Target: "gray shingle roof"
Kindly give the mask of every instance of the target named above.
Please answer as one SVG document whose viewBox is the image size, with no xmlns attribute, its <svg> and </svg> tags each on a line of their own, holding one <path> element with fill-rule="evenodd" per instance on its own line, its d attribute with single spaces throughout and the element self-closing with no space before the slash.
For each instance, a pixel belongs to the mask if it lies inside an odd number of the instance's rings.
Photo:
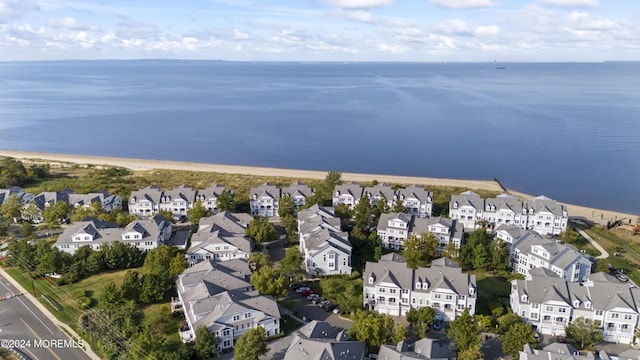
<svg viewBox="0 0 640 360">
<path fill-rule="evenodd" d="M 368 194 L 371 200 L 378 198 L 384 198 L 387 202 L 396 200 L 394 199 L 396 192 L 391 185 L 384 183 L 380 184 L 373 186 L 364 188 L 364 193 Z"/>
<path fill-rule="evenodd" d="M 253 199 L 254 196 L 258 198 L 258 199 L 264 196 L 273 198 L 274 199 L 280 199 L 280 189 L 273 185 L 269 183 L 265 183 L 256 187 L 252 187 L 250 190 L 250 195 Z"/>
<path fill-rule="evenodd" d="M 284 357 L 285 360 L 312 359 L 325 360 L 356 359 L 365 359 L 366 347 L 363 342 L 355 341 L 350 341 L 344 335 L 344 331 L 334 328 L 326 322 L 318 321 L 314 320 L 301 328 L 295 333 Z"/>
<path fill-rule="evenodd" d="M 237 235 L 244 236 L 246 228 L 253 218 L 249 214 L 241 213 L 232 213 L 225 211 L 212 216 L 201 218 L 199 224 L 198 231 L 195 235 L 197 240 L 201 236 L 206 237 L 206 235 L 197 235 L 203 233 L 209 233 L 217 231 L 221 231 L 227 235 Z"/>
<path fill-rule="evenodd" d="M 458 203 L 458 209 L 466 205 L 472 206 L 474 208 L 481 211 L 484 210 L 484 199 L 477 194 L 471 191 L 465 191 L 458 195 L 452 195 L 450 205 L 450 209 L 454 208 L 453 204 Z"/>
<path fill-rule="evenodd" d="M 456 354 L 451 347 L 451 343 L 440 340 L 427 338 L 423 338 L 414 343 L 410 343 L 403 341 L 394 346 L 390 345 L 383 345 L 380 349 L 378 357 L 380 359 L 391 360 L 396 360 L 413 359 L 420 360 L 439 359 L 443 360 L 456 358 Z"/>
<path fill-rule="evenodd" d="M 363 189 L 361 185 L 357 182 L 351 182 L 344 184 L 340 185 L 336 185 L 334 189 L 334 194 L 338 193 L 341 194 L 349 194 L 351 195 L 357 200 L 361 198 L 363 193 Z"/>
<path fill-rule="evenodd" d="M 314 190 L 308 186 L 300 182 L 296 182 L 291 185 L 292 186 L 281 188 L 281 196 L 287 194 L 292 197 L 301 196 L 307 198 L 314 195 Z"/>
<path fill-rule="evenodd" d="M 182 185 L 173 189 L 165 191 L 162 195 L 165 200 L 164 202 L 169 202 L 175 200 L 180 199 L 184 200 L 188 202 L 195 202 L 196 196 L 196 191 L 193 187 L 186 185 Z"/>
<path fill-rule="evenodd" d="M 162 191 L 158 187 L 154 186 L 150 186 L 136 191 L 132 191 L 130 198 L 130 202 L 138 202 L 144 199 L 156 204 L 159 204 L 162 195 Z"/>
<path fill-rule="evenodd" d="M 429 199 L 433 199 L 433 194 L 422 187 L 418 185 L 413 185 L 405 188 L 399 189 L 397 193 L 399 198 L 403 199 L 415 198 L 422 202 L 429 202 Z"/>
</svg>

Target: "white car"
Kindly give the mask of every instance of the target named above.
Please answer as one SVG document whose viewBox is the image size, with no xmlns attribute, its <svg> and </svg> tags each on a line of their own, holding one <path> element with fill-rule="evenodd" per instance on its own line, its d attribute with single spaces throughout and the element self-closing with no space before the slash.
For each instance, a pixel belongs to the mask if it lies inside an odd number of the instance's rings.
<svg viewBox="0 0 640 360">
<path fill-rule="evenodd" d="M 337 306 L 336 308 L 333 309 L 333 313 L 335 314 L 339 314 L 340 310 Z"/>
<path fill-rule="evenodd" d="M 315 294 L 312 294 L 306 297 L 307 300 L 311 301 L 315 299 L 315 298 L 319 298 L 319 295 L 314 293 Z"/>
<path fill-rule="evenodd" d="M 297 293 L 302 293 L 303 291 L 307 291 L 311 289 L 308 287 L 301 287 L 297 289 L 296 290 Z"/>
</svg>

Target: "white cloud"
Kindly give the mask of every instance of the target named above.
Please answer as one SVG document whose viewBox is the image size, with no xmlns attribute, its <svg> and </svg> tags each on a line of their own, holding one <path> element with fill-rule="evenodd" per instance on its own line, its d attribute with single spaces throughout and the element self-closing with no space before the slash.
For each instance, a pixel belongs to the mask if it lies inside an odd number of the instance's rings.
<svg viewBox="0 0 640 360">
<path fill-rule="evenodd" d="M 329 0 L 329 4 L 334 7 L 341 8 L 371 8 L 384 7 L 389 6 L 393 4 L 393 0 Z"/>
<path fill-rule="evenodd" d="M 500 28 L 497 26 L 479 26 L 474 30 L 474 34 L 478 36 L 492 35 L 496 35 L 500 32 Z"/>
<path fill-rule="evenodd" d="M 370 12 L 362 10 L 345 10 L 341 8 L 336 9 L 332 9 L 329 13 L 334 17 L 363 22 L 370 23 L 376 20 L 374 16 Z"/>
<path fill-rule="evenodd" d="M 79 24 L 75 18 L 71 17 L 66 17 L 62 18 L 53 18 L 48 20 L 47 23 L 49 25 L 56 28 L 61 28 L 73 30 L 77 30 L 92 31 L 96 32 L 101 30 L 97 26 L 93 25 L 83 25 Z"/>
<path fill-rule="evenodd" d="M 429 0 L 430 3 L 436 6 L 445 8 L 458 9 L 481 8 L 496 6 L 491 0 Z"/>
<path fill-rule="evenodd" d="M 572 12 L 568 17 L 568 21 L 570 25 L 574 28 L 582 30 L 609 30 L 617 27 L 617 23 L 612 20 L 604 17 L 591 15 L 585 12 Z"/>
<path fill-rule="evenodd" d="M 599 6 L 599 0 L 537 0 L 537 2 L 544 5 L 548 5 L 558 7 L 595 7 Z"/>
<path fill-rule="evenodd" d="M 452 19 L 446 21 L 437 23 L 432 26 L 433 31 L 437 33 L 446 34 L 469 35 L 471 32 L 469 27 L 466 22 L 460 19 Z"/>
<path fill-rule="evenodd" d="M 232 37 L 235 40 L 247 40 L 251 39 L 251 35 L 249 33 L 243 32 L 235 28 L 232 31 L 233 34 Z"/>
<path fill-rule="evenodd" d="M 0 23 L 2 23 L 22 17 L 26 12 L 31 11 L 39 10 L 39 6 L 35 1 L 29 0 L 10 1 L 6 0 L 0 0 Z"/>
<path fill-rule="evenodd" d="M 117 28 L 116 33 L 119 37 L 123 38 L 134 39 L 142 39 L 155 38 L 159 35 L 159 31 L 156 25 L 152 24 L 139 23 L 127 22 L 117 23 Z"/>
</svg>

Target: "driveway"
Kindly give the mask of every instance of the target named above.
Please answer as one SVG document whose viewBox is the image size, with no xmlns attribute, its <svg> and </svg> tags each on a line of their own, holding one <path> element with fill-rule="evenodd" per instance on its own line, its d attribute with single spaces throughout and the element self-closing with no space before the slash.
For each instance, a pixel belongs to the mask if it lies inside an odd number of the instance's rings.
<svg viewBox="0 0 640 360">
<path fill-rule="evenodd" d="M 351 327 L 351 321 L 341 318 L 339 315 L 332 312 L 327 312 L 315 304 L 307 300 L 293 290 L 291 290 L 288 299 L 295 301 L 295 305 L 290 309 L 297 317 L 302 318 L 304 315 L 309 320 L 325 321 L 337 328 L 348 329 Z"/>
</svg>

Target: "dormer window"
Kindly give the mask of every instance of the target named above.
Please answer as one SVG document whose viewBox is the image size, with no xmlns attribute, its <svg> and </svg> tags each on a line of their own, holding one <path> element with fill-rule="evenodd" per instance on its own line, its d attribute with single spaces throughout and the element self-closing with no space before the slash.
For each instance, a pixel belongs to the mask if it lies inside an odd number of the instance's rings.
<svg viewBox="0 0 640 360">
<path fill-rule="evenodd" d="M 335 193 L 336 196 L 339 196 L 340 194 L 339 190 L 338 192 L 337 190 Z"/>
<path fill-rule="evenodd" d="M 580 303 L 580 300 L 576 299 L 573 302 L 573 307 L 575 308 L 579 307 Z"/>
<path fill-rule="evenodd" d="M 490 205 L 487 205 L 486 208 L 487 211 L 490 211 L 491 207 Z"/>
<path fill-rule="evenodd" d="M 455 209 L 459 208 L 458 207 L 458 202 L 454 202 L 453 207 Z"/>
<path fill-rule="evenodd" d="M 591 309 L 591 305 L 592 305 L 590 301 L 586 301 L 584 305 L 586 309 Z"/>
<path fill-rule="evenodd" d="M 369 278 L 369 284 L 373 284 L 375 279 L 374 280 L 374 276 L 372 274 Z"/>
<path fill-rule="evenodd" d="M 563 217 L 567 217 L 568 215 L 567 211 L 563 211 Z"/>
<path fill-rule="evenodd" d="M 420 289 L 422 288 L 422 284 L 421 282 L 417 282 L 416 285 L 416 289 Z"/>
<path fill-rule="evenodd" d="M 475 288 L 471 287 L 470 286 L 468 292 L 470 296 L 474 296 L 475 292 Z"/>
<path fill-rule="evenodd" d="M 526 294 L 522 294 L 521 297 L 521 301 L 523 302 L 527 302 L 528 300 L 528 295 Z"/>
</svg>

